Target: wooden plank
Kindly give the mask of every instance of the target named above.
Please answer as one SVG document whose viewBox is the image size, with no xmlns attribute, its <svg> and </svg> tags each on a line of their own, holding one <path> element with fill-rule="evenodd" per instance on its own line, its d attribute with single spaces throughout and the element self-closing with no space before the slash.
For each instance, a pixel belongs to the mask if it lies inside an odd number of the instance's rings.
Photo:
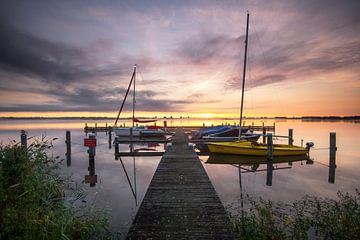
<svg viewBox="0 0 360 240">
<path fill-rule="evenodd" d="M 227 214 L 198 157 L 194 150 L 188 146 L 188 139 L 186 134 L 181 130 L 177 129 L 177 133 L 174 137 L 175 143 L 169 147 L 163 156 L 155 173 L 127 236 L 127 239 L 235 239 L 234 235 L 231 229 Z"/>
</svg>

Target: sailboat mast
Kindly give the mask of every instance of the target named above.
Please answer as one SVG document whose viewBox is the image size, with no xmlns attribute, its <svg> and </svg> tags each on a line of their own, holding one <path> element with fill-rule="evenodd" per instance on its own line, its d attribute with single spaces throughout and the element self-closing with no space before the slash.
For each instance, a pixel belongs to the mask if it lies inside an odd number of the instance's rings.
<svg viewBox="0 0 360 240">
<path fill-rule="evenodd" d="M 135 76 L 135 72 L 133 72 L 131 79 L 129 83 L 129 85 L 127 89 L 126 93 L 121 106 L 119 111 L 114 125 L 117 126 L 117 123 L 118 121 L 123 108 L 129 92 L 131 88 L 132 84 L 133 81 Z"/>
<path fill-rule="evenodd" d="M 240 140 L 242 129 L 242 124 L 243 106 L 244 97 L 245 79 L 246 71 L 247 55 L 248 37 L 249 19 L 249 12 L 247 12 L 247 22 L 246 29 L 245 46 L 244 62 L 243 69 L 242 87 L 241 103 L 240 110 L 240 116 L 239 129 L 239 133 L 238 137 Z"/>
<path fill-rule="evenodd" d="M 134 80 L 133 85 L 133 109 L 132 124 L 133 129 L 134 127 L 135 111 L 135 101 L 136 103 L 135 94 L 135 87 L 136 71 L 136 63 L 134 66 L 134 75 L 133 82 Z"/>
</svg>

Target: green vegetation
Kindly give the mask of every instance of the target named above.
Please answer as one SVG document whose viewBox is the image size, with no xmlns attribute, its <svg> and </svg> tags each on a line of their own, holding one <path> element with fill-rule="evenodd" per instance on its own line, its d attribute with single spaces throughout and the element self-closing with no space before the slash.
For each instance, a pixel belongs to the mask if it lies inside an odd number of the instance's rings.
<svg viewBox="0 0 360 240">
<path fill-rule="evenodd" d="M 354 195 L 340 193 L 339 191 L 337 200 L 323 199 L 315 197 L 305 196 L 304 198 L 289 205 L 282 203 L 275 204 L 270 201 L 266 201 L 262 199 L 255 201 L 251 199 L 251 207 L 249 211 L 244 212 L 243 216 L 232 216 L 232 221 L 240 239 L 358 239 L 360 235 L 360 193 L 357 189 Z"/>
<path fill-rule="evenodd" d="M 0 239 L 110 239 L 110 234 L 107 229 L 108 223 L 106 214 L 103 211 L 88 207 L 84 208 L 75 207 L 83 195 L 83 192 L 76 187 L 72 187 L 74 183 L 61 177 L 58 173 L 57 169 L 60 165 L 55 160 L 48 157 L 46 153 L 51 147 L 51 141 L 42 140 L 32 144 L 26 149 L 17 144 L 5 146 L 0 146 Z"/>
</svg>

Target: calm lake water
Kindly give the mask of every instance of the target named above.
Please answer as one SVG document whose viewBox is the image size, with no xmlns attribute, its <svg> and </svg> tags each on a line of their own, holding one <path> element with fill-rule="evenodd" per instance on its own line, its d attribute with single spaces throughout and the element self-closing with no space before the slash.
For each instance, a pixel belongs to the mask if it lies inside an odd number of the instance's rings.
<svg viewBox="0 0 360 240">
<path fill-rule="evenodd" d="M 289 127 L 294 129 L 294 144 L 300 145 L 303 138 L 304 142 L 315 142 L 315 147 L 310 153 L 313 164 L 306 164 L 306 160 L 292 162 L 274 163 L 274 168 L 271 187 L 266 184 L 266 163 L 258 166 L 243 164 L 239 173 L 239 164 L 207 164 L 208 156 L 202 156 L 200 158 L 222 202 L 231 212 L 239 206 L 240 190 L 244 196 L 243 200 L 246 208 L 249 197 L 259 197 L 276 201 L 290 202 L 299 199 L 307 194 L 321 197 L 336 198 L 337 191 L 352 192 L 360 186 L 360 144 L 358 140 L 360 135 L 360 124 L 355 122 L 325 122 L 290 120 L 282 121 L 276 120 L 276 135 L 287 135 Z M 0 124 L 0 140 L 4 145 L 13 140 L 19 141 L 21 128 L 28 132 L 28 137 L 39 137 L 58 138 L 54 143 L 54 147 L 48 154 L 65 158 L 65 131 L 70 129 L 72 144 L 72 159 L 71 166 L 66 166 L 66 161 L 63 162 L 62 173 L 69 176 L 83 188 L 87 194 L 84 204 L 95 205 L 107 209 L 111 215 L 111 228 L 121 236 L 125 235 L 139 207 L 161 157 L 122 157 L 121 161 L 114 158 L 114 148 L 108 149 L 108 136 L 104 133 L 97 133 L 97 141 L 95 167 L 95 173 L 98 179 L 96 185 L 91 187 L 89 183 L 85 183 L 85 176 L 89 174 L 88 168 L 89 164 L 87 148 L 83 146 L 83 140 L 85 136 L 83 129 L 85 121 L 77 120 L 7 120 L 1 119 Z M 336 132 L 337 144 L 335 179 L 334 183 L 329 183 L 329 132 Z M 176 125 L 203 125 L 220 124 L 225 122 L 233 124 L 236 120 L 219 120 L 203 119 L 199 120 L 183 119 L 175 119 L 167 122 L 169 126 Z M 153 149 L 160 151 L 164 150 L 164 145 L 135 145 L 134 148 Z M 266 120 L 264 125 L 272 125 L 275 120 Z M 128 151 L 128 145 L 120 145 L 121 150 Z M 278 138 L 276 142 L 286 143 L 287 139 Z M 263 121 L 254 120 L 255 125 L 261 125 Z M 98 125 L 104 126 L 106 121 L 98 121 Z M 88 121 L 88 125 L 94 125 L 94 121 Z M 255 168 L 259 171 L 247 171 Z M 248 120 L 247 125 L 251 124 L 252 120 Z M 239 183 L 241 177 L 241 189 Z"/>
</svg>

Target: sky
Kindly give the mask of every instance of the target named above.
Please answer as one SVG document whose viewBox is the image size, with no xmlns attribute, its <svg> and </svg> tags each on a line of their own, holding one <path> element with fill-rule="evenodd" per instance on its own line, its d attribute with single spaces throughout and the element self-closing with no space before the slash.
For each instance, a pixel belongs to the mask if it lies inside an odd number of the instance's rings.
<svg viewBox="0 0 360 240">
<path fill-rule="evenodd" d="M 250 15 L 247 67 L 245 87 L 244 114 L 249 117 L 270 116 L 299 116 L 360 115 L 360 1 L 318 0 L 282 0 L 206 1 L 197 0 L 187 1 L 135 1 L 76 1 L 34 0 L 30 1 L 2 0 L 0 4 L 0 116 L 116 116 L 122 102 L 133 71 L 134 64 L 137 64 L 136 87 L 136 115 L 148 117 L 177 116 L 206 117 L 235 117 L 239 115 L 244 54 L 244 46 L 247 9 Z M 121 116 L 130 116 L 132 99 L 130 94 Z"/>
</svg>

